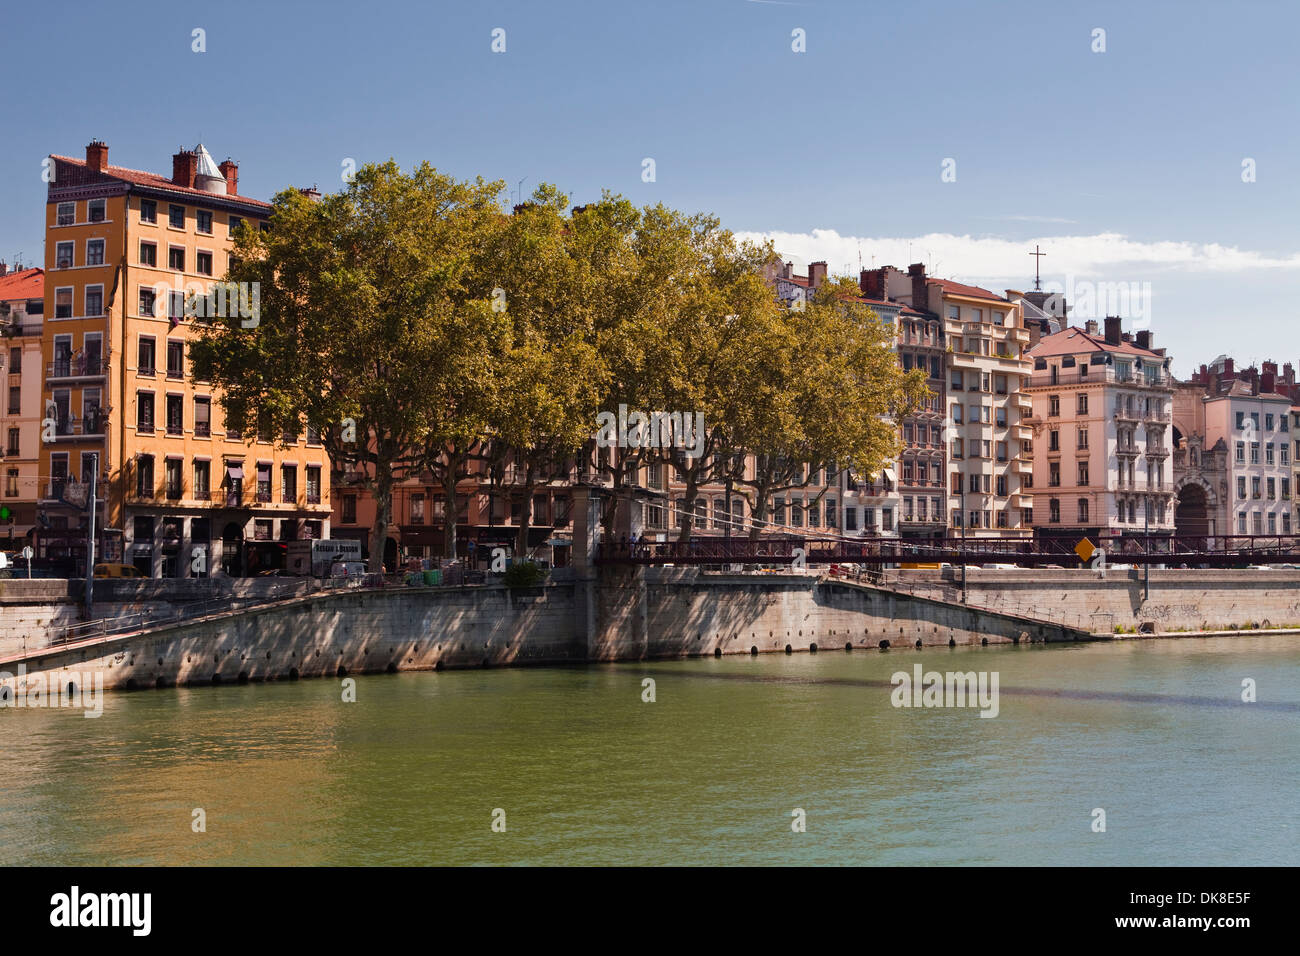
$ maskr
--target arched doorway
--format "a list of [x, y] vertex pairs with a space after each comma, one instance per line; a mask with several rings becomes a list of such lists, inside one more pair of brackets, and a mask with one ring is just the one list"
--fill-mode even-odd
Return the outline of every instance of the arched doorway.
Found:
[[1208, 503], [1205, 490], [1200, 484], [1188, 482], [1179, 490], [1175, 512], [1175, 533], [1182, 544], [1191, 543], [1197, 547], [1204, 547], [1209, 533], [1209, 524]]

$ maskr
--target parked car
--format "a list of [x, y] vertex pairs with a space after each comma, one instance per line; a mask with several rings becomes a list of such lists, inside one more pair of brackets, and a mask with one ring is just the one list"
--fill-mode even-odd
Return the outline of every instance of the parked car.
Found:
[[332, 564], [330, 574], [331, 578], [361, 579], [366, 573], [366, 565], [362, 562], [336, 562]]
[[146, 576], [141, 570], [131, 565], [113, 563], [95, 564], [94, 573], [94, 578], [145, 578]]

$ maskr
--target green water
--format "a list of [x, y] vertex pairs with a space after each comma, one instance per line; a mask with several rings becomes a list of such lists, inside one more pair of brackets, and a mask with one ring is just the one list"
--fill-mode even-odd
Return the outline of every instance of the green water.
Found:
[[[344, 703], [338, 679], [109, 695], [98, 720], [70, 711], [0, 710], [0, 864], [980, 864], [1300, 864], [1300, 637], [1240, 637], [1108, 644], [839, 652], [599, 666], [380, 675], [356, 679], [356, 703]], [[997, 671], [1001, 713], [989, 720], [973, 709], [898, 709], [890, 705], [889, 675], [917, 663], [939, 670]], [[1256, 680], [1260, 704], [1240, 704], [1242, 678]], [[793, 809], [806, 811], [807, 832], [791, 832]], [[206, 811], [206, 833], [192, 832], [192, 809]], [[655, 679], [656, 702], [641, 701], [644, 676]], [[1092, 832], [1094, 807], [1106, 811], [1106, 833]], [[491, 830], [495, 808], [505, 810], [505, 833]]]

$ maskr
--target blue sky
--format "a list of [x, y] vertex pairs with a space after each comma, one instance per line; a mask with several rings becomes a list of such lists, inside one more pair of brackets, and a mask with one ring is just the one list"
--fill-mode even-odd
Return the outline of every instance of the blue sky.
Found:
[[[39, 261], [42, 254], [40, 161], [48, 152], [81, 155], [92, 136], [106, 140], [112, 164], [168, 172], [173, 151], [202, 140], [215, 156], [239, 161], [242, 193], [266, 198], [287, 184], [338, 188], [343, 160], [427, 160], [455, 176], [557, 183], [581, 202], [608, 188], [635, 200], [713, 212], [738, 233], [779, 236], [779, 246], [799, 260], [828, 259], [833, 272], [863, 264], [930, 262], [937, 274], [997, 289], [1030, 287], [1035, 241], [1044, 248], [1043, 278], [1060, 283], [1123, 282], [1151, 292], [1142, 304], [1157, 344], [1169, 347], [1179, 375], [1225, 351], [1242, 361], [1295, 358], [1292, 310], [1300, 262], [1293, 212], [1300, 203], [1300, 130], [1293, 46], [1300, 8], [1288, 3], [759, 2], [755, 0], [520, 2], [84, 3], [11, 5], [0, 25], [7, 70], [0, 106], [7, 134], [0, 148], [0, 258]], [[206, 53], [191, 51], [193, 29], [206, 30]], [[491, 52], [493, 29], [505, 29], [506, 52]], [[943, 160], [955, 159], [956, 181], [941, 182]], [[644, 158], [655, 160], [655, 182], [641, 181]], [[1256, 182], [1241, 181], [1246, 158], [1255, 160]], [[791, 50], [795, 29], [805, 31], [806, 52]], [[1096, 28], [1105, 30], [1105, 53], [1092, 52]]]

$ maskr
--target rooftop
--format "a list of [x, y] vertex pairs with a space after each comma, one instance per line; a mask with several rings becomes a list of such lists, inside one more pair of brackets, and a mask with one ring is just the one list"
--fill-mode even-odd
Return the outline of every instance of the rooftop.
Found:
[[15, 301], [42, 298], [44, 291], [44, 271], [40, 268], [31, 268], [0, 276], [0, 301]]

